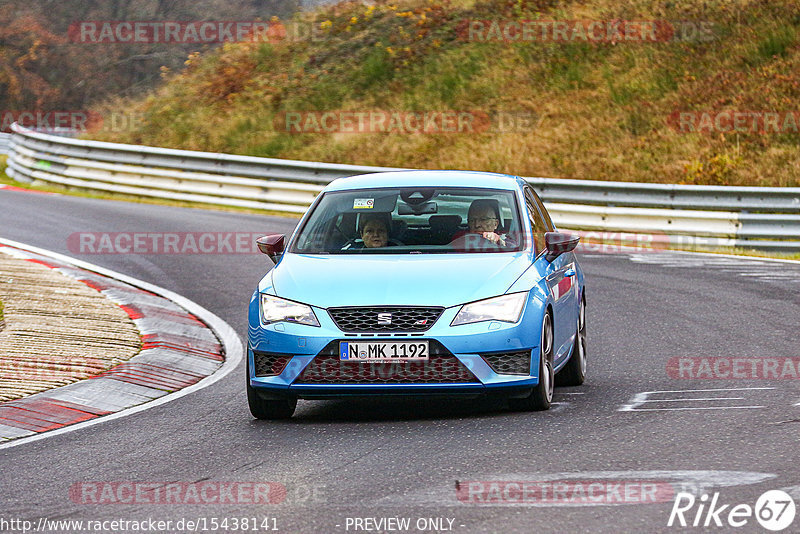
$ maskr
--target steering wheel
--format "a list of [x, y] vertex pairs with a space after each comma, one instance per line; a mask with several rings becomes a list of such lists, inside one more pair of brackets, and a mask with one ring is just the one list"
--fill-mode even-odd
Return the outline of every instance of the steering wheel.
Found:
[[475, 233], [469, 233], [455, 239], [449, 243], [449, 245], [459, 250], [473, 252], [485, 250], [501, 250], [503, 245], [490, 241], [481, 234]]

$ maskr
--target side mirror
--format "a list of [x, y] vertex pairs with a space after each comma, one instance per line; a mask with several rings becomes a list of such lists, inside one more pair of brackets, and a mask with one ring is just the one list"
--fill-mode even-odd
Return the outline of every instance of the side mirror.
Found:
[[263, 253], [269, 256], [272, 261], [276, 263], [281, 254], [284, 252], [285, 240], [285, 234], [269, 234], [255, 240], [259, 250]]
[[574, 250], [580, 241], [580, 236], [558, 232], [548, 232], [545, 234], [546, 252], [547, 250], [545, 258], [549, 262], [551, 262], [564, 253]]

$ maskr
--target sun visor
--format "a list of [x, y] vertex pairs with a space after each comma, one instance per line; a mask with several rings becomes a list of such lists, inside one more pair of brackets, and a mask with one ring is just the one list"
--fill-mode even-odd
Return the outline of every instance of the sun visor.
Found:
[[394, 211], [399, 193], [386, 194], [384, 190], [377, 195], [367, 191], [346, 195], [342, 195], [343, 198], [337, 198], [336, 203], [337, 203], [336, 210], [340, 213], [390, 213]]

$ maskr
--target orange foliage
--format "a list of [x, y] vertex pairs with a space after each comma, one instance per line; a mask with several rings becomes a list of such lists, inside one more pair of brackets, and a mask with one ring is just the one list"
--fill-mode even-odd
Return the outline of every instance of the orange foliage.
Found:
[[63, 43], [64, 39], [53, 34], [31, 15], [15, 16], [9, 7], [0, 9], [0, 108], [19, 110], [42, 109], [55, 104], [60, 91], [41, 75], [42, 67], [46, 65], [51, 58], [54, 47]]

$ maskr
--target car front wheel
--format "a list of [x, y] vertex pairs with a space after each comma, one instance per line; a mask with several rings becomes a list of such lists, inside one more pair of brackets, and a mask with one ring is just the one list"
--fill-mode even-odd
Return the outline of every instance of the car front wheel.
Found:
[[276, 419], [286, 419], [291, 418], [296, 408], [297, 399], [279, 399], [271, 400], [263, 399], [258, 393], [250, 384], [250, 380], [249, 361], [247, 363], [247, 383], [246, 387], [248, 404], [251, 413], [253, 417], [263, 420]]
[[553, 334], [552, 319], [549, 313], [545, 313], [543, 320], [539, 354], [539, 382], [527, 397], [509, 399], [509, 405], [513, 410], [522, 411], [539, 411], [548, 410], [552, 403], [554, 384], [553, 351]]
[[587, 366], [586, 346], [587, 342], [586, 319], [586, 307], [585, 298], [582, 298], [580, 304], [577, 329], [570, 359], [556, 377], [557, 385], [562, 386], [579, 386], [585, 381]]

